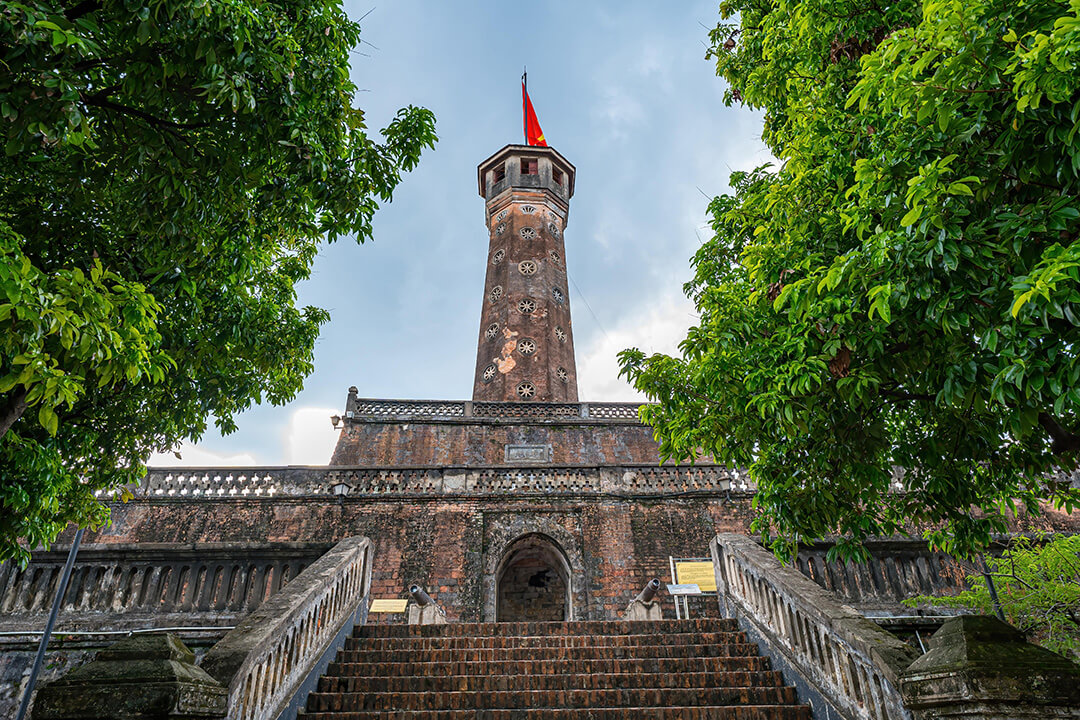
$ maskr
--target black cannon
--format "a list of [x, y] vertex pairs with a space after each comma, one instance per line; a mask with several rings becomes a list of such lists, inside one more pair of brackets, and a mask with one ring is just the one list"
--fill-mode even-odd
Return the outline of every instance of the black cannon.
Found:
[[429, 596], [423, 588], [416, 584], [412, 584], [409, 589], [410, 594], [416, 605], [422, 607], [435, 604], [433, 599]]
[[650, 603], [654, 598], [661, 585], [661, 584], [658, 578], [654, 578], [648, 582], [636, 598], [636, 601], [646, 604]]

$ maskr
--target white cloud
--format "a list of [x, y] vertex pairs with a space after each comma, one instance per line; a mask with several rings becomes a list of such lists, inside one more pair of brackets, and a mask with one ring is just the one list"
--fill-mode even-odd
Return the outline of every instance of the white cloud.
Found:
[[[333, 428], [330, 417], [341, 412], [331, 408], [313, 407], [298, 407], [291, 413], [288, 423], [281, 432], [281, 442], [277, 448], [268, 448], [257, 456], [249, 452], [231, 453], [212, 450], [205, 445], [183, 442], [177, 451], [179, 457], [173, 453], [153, 454], [147, 463], [153, 467], [224, 467], [274, 465], [282, 464], [323, 466], [328, 464], [338, 437], [339, 431]], [[214, 440], [215, 445], [230, 445], [229, 437]]]
[[636, 347], [648, 354], [657, 353], [678, 354], [678, 345], [686, 336], [687, 329], [697, 321], [694, 305], [686, 298], [677, 294], [668, 294], [654, 301], [627, 314], [626, 319], [609, 332], [596, 335], [595, 340], [582, 354], [579, 366], [579, 396], [582, 401], [625, 401], [645, 399], [623, 379], [618, 377], [617, 354], [624, 349]]
[[340, 414], [340, 410], [330, 408], [302, 407], [293, 411], [285, 433], [285, 443], [286, 463], [292, 465], [328, 465], [340, 431], [334, 429], [330, 419], [332, 415]]
[[608, 86], [603, 91], [599, 101], [593, 107], [591, 113], [594, 120], [600, 127], [596, 136], [610, 142], [623, 143], [632, 136], [632, 128], [645, 121], [645, 112], [636, 94], [620, 86]]
[[207, 467], [250, 466], [258, 464], [254, 456], [249, 453], [225, 454], [211, 451], [184, 441], [175, 453], [160, 453], [152, 455], [148, 461], [148, 465], [152, 467]]

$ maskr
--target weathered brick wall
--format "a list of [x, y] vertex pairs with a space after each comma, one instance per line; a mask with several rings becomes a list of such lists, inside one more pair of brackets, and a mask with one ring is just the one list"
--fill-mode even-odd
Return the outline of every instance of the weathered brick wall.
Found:
[[635, 424], [572, 423], [528, 423], [504, 421], [467, 421], [351, 422], [343, 429], [330, 464], [360, 466], [425, 465], [488, 465], [505, 463], [507, 445], [538, 445], [551, 447], [550, 463], [566, 465], [591, 465], [659, 462], [658, 446], [649, 427]]
[[[330, 497], [136, 500], [113, 508], [113, 525], [87, 535], [87, 543], [332, 542], [354, 535], [370, 536], [374, 544], [373, 597], [407, 597], [406, 586], [414, 581], [424, 586], [445, 609], [451, 622], [494, 619], [495, 579], [500, 560], [517, 539], [535, 532], [556, 542], [569, 563], [575, 619], [616, 619], [649, 578], [670, 579], [668, 557], [706, 557], [709, 540], [718, 532], [747, 533], [754, 514], [749, 493], [734, 493], [729, 497], [667, 497], [644, 500], [619, 499], [610, 496], [524, 497], [511, 495], [451, 496], [399, 499], [349, 496], [340, 504]], [[1019, 531], [1080, 532], [1080, 516], [1047, 510], [1043, 516], [1016, 521]], [[670, 599], [664, 595], [666, 615], [674, 614]], [[401, 621], [400, 617], [373, 618], [373, 621]]]
[[367, 535], [375, 543], [373, 597], [406, 597], [405, 586], [414, 581], [426, 587], [453, 620], [480, 620], [494, 614], [494, 575], [505, 550], [522, 535], [540, 533], [555, 540], [571, 562], [576, 618], [616, 618], [650, 577], [668, 578], [668, 556], [707, 556], [708, 541], [719, 531], [745, 532], [753, 515], [748, 496], [735, 494], [731, 499], [721, 498], [635, 502], [610, 499], [522, 499], [490, 497], [383, 500], [349, 497], [340, 504], [329, 498], [226, 499], [195, 501], [171, 500], [138, 500], [113, 507], [113, 525], [87, 535], [87, 543], [297, 542], [333, 542], [352, 535]]
[[566, 583], [557, 570], [539, 558], [528, 558], [507, 568], [500, 581], [498, 601], [498, 618], [508, 621], [562, 621], [566, 619]]

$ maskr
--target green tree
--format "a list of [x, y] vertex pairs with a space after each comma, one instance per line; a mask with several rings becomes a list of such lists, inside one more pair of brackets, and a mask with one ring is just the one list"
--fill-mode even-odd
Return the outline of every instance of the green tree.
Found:
[[[715, 235], [696, 254], [687, 291], [701, 314], [675, 357], [622, 352], [622, 372], [656, 403], [644, 411], [667, 456], [682, 459], [704, 454], [748, 467], [759, 487], [757, 528], [782, 555], [798, 542], [838, 533], [841, 554], [859, 554], [861, 539], [922, 528], [937, 546], [964, 556], [985, 546], [1017, 507], [1038, 513], [1041, 502], [1075, 507], [1078, 493], [1046, 473], [1074, 470], [1080, 441], [1080, 183], [1080, 1], [930, 0], [880, 4], [873, 0], [730, 0], [721, 4], [722, 22], [712, 33], [710, 55], [729, 84], [728, 99], [764, 112], [763, 137], [780, 165], [732, 175], [732, 191], [709, 205]], [[898, 467], [906, 492], [893, 492]]]
[[[1016, 535], [1000, 557], [987, 556], [987, 573], [993, 580], [1001, 610], [1011, 624], [1030, 635], [1032, 639], [1051, 650], [1080, 661], [1080, 536], [1058, 536], [1034, 539]], [[985, 576], [982, 572], [974, 571], [966, 578], [971, 588], [951, 597], [919, 596], [903, 602], [910, 606], [926, 605], [940, 607], [963, 608], [988, 615], [996, 612]]]
[[210, 415], [224, 433], [234, 429], [234, 415], [257, 402], [283, 403], [295, 395], [312, 366], [313, 343], [327, 315], [322, 309], [295, 307], [295, 283], [307, 277], [320, 242], [351, 234], [360, 242], [371, 236], [373, 213], [435, 140], [433, 115], [421, 108], [404, 108], [375, 139], [367, 134], [363, 112], [352, 105], [355, 88], [349, 77], [349, 53], [359, 41], [360, 26], [345, 16], [338, 0], [88, 0], [67, 2], [33, 0], [0, 4], [0, 277], [0, 558], [26, 558], [29, 547], [50, 543], [69, 522], [97, 525], [107, 521], [107, 508], [98, 501], [141, 477], [148, 455], [202, 435]]

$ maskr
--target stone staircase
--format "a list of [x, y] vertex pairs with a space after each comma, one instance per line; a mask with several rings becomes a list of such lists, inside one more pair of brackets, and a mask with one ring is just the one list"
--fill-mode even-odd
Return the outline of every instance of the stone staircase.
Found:
[[794, 688], [788, 687], [731, 620], [698, 619], [649, 622], [493, 623], [432, 626], [391, 625], [358, 627], [308, 698], [304, 720], [362, 720], [388, 717], [433, 720], [540, 720], [600, 720], [634, 718], [705, 720], [811, 720], [810, 708], [798, 704]]

